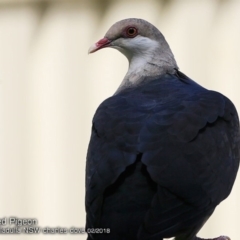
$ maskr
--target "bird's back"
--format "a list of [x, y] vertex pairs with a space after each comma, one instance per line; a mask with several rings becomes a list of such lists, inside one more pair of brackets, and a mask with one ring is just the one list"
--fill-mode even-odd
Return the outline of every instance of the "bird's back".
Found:
[[128, 88], [104, 101], [99, 107], [94, 117], [91, 140], [89, 146], [87, 161], [86, 192], [87, 228], [110, 228], [110, 234], [89, 234], [90, 239], [147, 239], [152, 240], [175, 236], [179, 239], [192, 239], [219, 203], [229, 195], [237, 172], [239, 161], [239, 130], [237, 113], [233, 105], [227, 98], [220, 94], [203, 88], [179, 72], [175, 74], [166, 74], [158, 78], [148, 79], [133, 88]]

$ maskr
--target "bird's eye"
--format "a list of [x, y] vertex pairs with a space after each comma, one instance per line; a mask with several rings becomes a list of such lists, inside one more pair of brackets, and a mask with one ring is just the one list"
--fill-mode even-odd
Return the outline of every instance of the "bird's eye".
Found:
[[137, 29], [134, 27], [130, 27], [126, 29], [126, 33], [127, 37], [131, 37], [131, 38], [135, 37], [138, 33]]

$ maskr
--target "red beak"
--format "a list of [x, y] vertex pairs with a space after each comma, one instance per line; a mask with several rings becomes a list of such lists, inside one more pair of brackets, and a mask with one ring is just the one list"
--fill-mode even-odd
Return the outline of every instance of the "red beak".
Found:
[[111, 41], [109, 39], [105, 38], [104, 38], [100, 40], [94, 44], [89, 48], [88, 53], [92, 53], [98, 51], [100, 49], [110, 46]]

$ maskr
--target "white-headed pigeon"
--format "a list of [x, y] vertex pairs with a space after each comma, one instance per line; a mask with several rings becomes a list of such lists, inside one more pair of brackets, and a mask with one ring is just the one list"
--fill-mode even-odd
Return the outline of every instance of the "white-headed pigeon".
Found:
[[[235, 108], [230, 100], [218, 92], [207, 90], [179, 71], [173, 53], [161, 32], [151, 24], [144, 20], [131, 18], [117, 22], [109, 29], [104, 38], [100, 40], [89, 49], [91, 53], [103, 48], [109, 47], [117, 49], [129, 59], [129, 69], [120, 86], [113, 96], [102, 102], [94, 115], [92, 127], [92, 132], [87, 155], [86, 178], [86, 207], [87, 217], [86, 230], [88, 234], [88, 240], [156, 240], [173, 237], [177, 240], [200, 240], [196, 235], [213, 212], [216, 206], [230, 194], [238, 170], [240, 155], [240, 142], [239, 119]], [[221, 236], [214, 240], [225, 240], [229, 238]]]

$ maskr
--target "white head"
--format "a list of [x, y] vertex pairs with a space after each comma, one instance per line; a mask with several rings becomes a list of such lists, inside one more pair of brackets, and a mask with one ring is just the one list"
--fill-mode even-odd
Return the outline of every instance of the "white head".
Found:
[[122, 53], [128, 58], [129, 62], [129, 68], [128, 72], [125, 77], [123, 83], [121, 84], [121, 88], [124, 86], [137, 84], [144, 76], [154, 76], [163, 74], [169, 72], [174, 73], [178, 68], [176, 62], [172, 53], [169, 46], [164, 37], [158, 29], [147, 21], [140, 19], [131, 18], [129, 19], [122, 20], [116, 23], [108, 30], [103, 39], [100, 40], [88, 49], [90, 54], [100, 49], [108, 47], [114, 48], [118, 50]]

